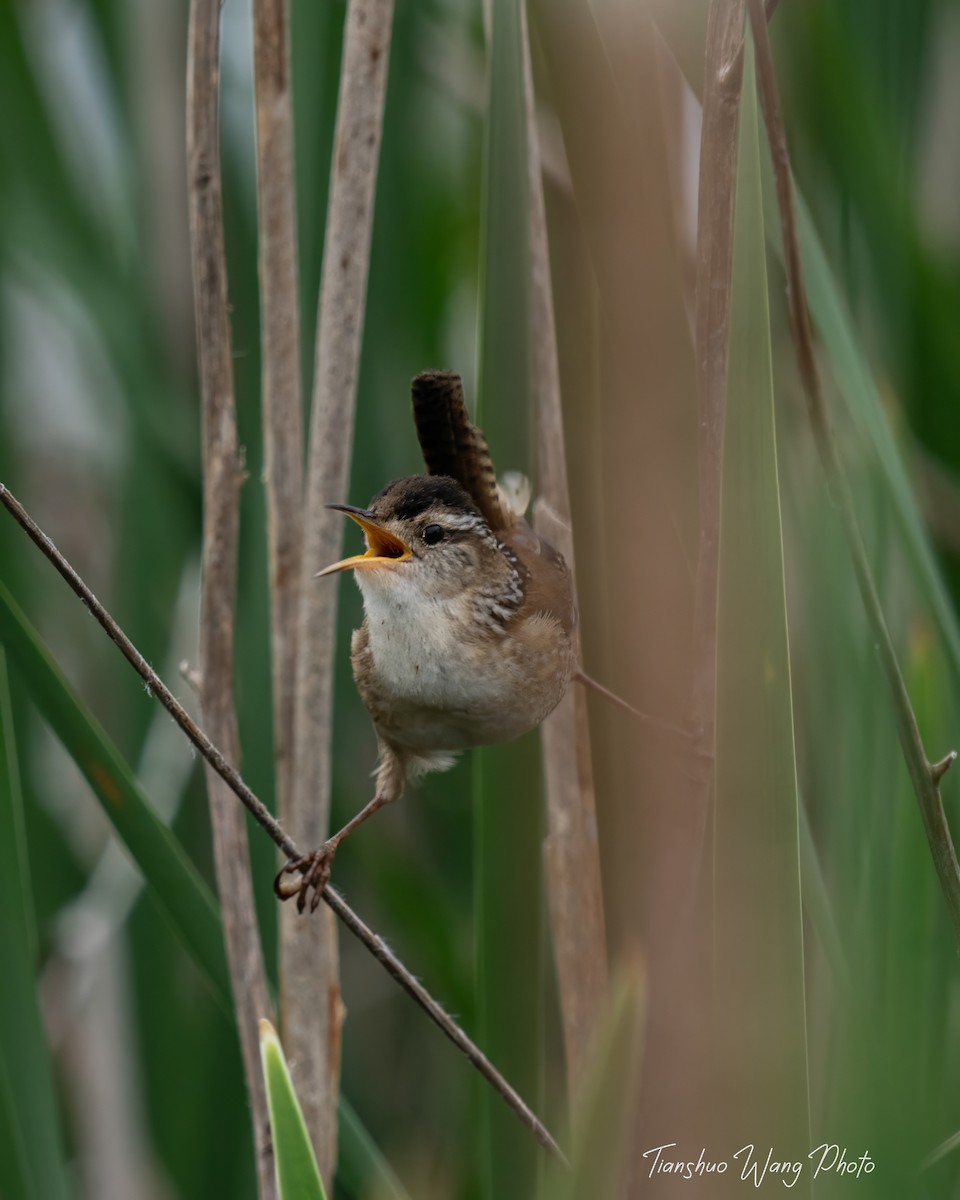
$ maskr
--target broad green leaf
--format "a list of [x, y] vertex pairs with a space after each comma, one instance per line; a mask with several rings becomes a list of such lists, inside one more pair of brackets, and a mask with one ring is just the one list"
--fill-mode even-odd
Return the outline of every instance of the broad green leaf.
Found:
[[310, 1139], [276, 1031], [268, 1020], [262, 1019], [260, 1023], [260, 1037], [261, 1059], [266, 1087], [278, 1187], [279, 1200], [327, 1200]]
[[727, 411], [723, 446], [719, 572], [716, 717], [715, 908], [715, 960], [718, 1005], [717, 1053], [725, 1112], [718, 1114], [730, 1145], [776, 1146], [794, 1162], [809, 1151], [803, 943], [799, 862], [798, 799], [776, 444], [757, 110], [752, 44], [748, 39], [744, 65], [737, 166]]
[[0, 582], [0, 638], [35, 704], [89, 783], [110, 822], [142, 872], [149, 891], [205, 975], [211, 979], [216, 996], [229, 1007], [230, 986], [222, 934], [216, 904], [171, 830], [159, 819], [125, 760], [97, 721], [83, 705], [4, 585]]
[[56, 1200], [69, 1194], [63, 1169], [63, 1149], [51, 1066], [43, 1031], [36, 986], [37, 950], [27, 864], [20, 785], [5, 656], [0, 648], [0, 941], [4, 967], [3, 984], [0, 988], [0, 1194], [32, 1200]]

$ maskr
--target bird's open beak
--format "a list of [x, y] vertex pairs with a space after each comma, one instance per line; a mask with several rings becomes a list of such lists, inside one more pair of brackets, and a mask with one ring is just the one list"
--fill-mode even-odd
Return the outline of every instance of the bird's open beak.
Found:
[[371, 513], [366, 510], [346, 505], [336, 504], [328, 504], [328, 508], [344, 513], [357, 523], [363, 530], [368, 544], [365, 554], [348, 557], [329, 566], [317, 573], [316, 578], [329, 575], [347, 569], [379, 566], [404, 560], [412, 557], [412, 552], [405, 542], [378, 524]]

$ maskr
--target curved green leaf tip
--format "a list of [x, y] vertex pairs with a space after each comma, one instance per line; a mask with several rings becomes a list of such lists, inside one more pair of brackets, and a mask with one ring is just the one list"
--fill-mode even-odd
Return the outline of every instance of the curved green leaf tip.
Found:
[[266, 1087], [275, 1161], [279, 1200], [327, 1200], [313, 1150], [278, 1036], [270, 1021], [261, 1018], [259, 1025], [261, 1060]]

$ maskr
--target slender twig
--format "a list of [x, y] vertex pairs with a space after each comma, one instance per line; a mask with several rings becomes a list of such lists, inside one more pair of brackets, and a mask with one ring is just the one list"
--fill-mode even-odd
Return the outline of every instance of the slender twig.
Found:
[[[118, 648], [154, 697], [158, 700], [200, 754], [229, 786], [288, 859], [300, 858], [298, 846], [260, 801], [205, 733], [193, 720], [74, 569], [4, 484], [0, 483], [0, 501], [30, 538], [54, 566]], [[411, 973], [353, 911], [329, 884], [322, 893], [324, 901], [363, 945], [419, 1004], [533, 1133], [541, 1144], [558, 1158], [563, 1157], [553, 1138], [532, 1111], [469, 1038], [430, 996]]]
[[939, 781], [956, 756], [953, 751], [934, 765], [928, 760], [871, 571], [847, 475], [830, 426], [816, 361], [797, 230], [792, 178], [784, 124], [764, 13], [761, 0], [746, 0], [756, 51], [756, 71], [761, 103], [774, 169], [786, 267], [790, 326], [814, 437], [832, 498], [838, 508], [868, 620], [877, 643], [881, 664], [891, 691], [901, 746], [916, 796], [935, 867], [956, 932], [960, 938], [960, 868], [939, 791]]
[[[202, 414], [204, 511], [200, 619], [201, 701], [205, 723], [231, 760], [240, 758], [233, 700], [234, 611], [239, 527], [239, 496], [244, 474], [238, 451], [234, 401], [218, 140], [219, 0], [191, 0], [188, 33], [187, 118], [188, 192]], [[216, 872], [237, 1025], [254, 1128], [260, 1200], [271, 1200], [277, 1193], [265, 1086], [260, 1062], [258, 1021], [272, 1015], [257, 921], [250, 868], [246, 824], [224, 781], [208, 766], [207, 781]]]
[[561, 1162], [566, 1163], [565, 1157], [550, 1134], [518, 1094], [503, 1078], [484, 1055], [398, 959], [381, 938], [374, 934], [346, 904], [340, 895], [327, 886], [323, 897], [340, 919], [410, 996], [414, 999], [510, 1106], [543, 1147]]
[[204, 758], [228, 784], [251, 814], [288, 858], [296, 858], [300, 853], [297, 846], [205, 733], [195, 722], [74, 569], [4, 484], [0, 483], [0, 500], [25, 532], [51, 562], [99, 623], [145, 684], [149, 693], [157, 699]]
[[[294, 836], [311, 848], [321, 845], [329, 831], [332, 700], [337, 588], [318, 587], [312, 576], [339, 555], [343, 520], [325, 506], [331, 500], [344, 500], [348, 488], [357, 384], [394, 0], [349, 0], [346, 17], [318, 314], [298, 624], [295, 705], [295, 782], [289, 828]], [[322, 1173], [331, 1177], [336, 1153], [336, 1101], [338, 1090], [342, 1010], [339, 994], [339, 965], [333, 921], [299, 922], [292, 909], [281, 917], [281, 960], [285, 995], [298, 991], [307, 1003], [296, 1013], [287, 1007], [284, 1037], [287, 1054], [300, 1065], [298, 1088]]]
[[[583, 690], [573, 687], [541, 727], [549, 831], [544, 844], [545, 871], [571, 1109], [583, 1077], [592, 1039], [607, 999], [606, 939], [589, 728]], [[538, 502], [535, 521], [538, 531], [562, 553], [575, 579], [572, 519], [566, 464], [560, 381], [540, 149], [526, 5], [520, 4], [524, 76], [531, 273], [531, 318], [537, 423]]]

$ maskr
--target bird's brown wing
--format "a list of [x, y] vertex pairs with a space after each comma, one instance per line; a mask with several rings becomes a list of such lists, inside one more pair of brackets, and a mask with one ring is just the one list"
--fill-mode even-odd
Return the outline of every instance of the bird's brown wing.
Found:
[[490, 453], [482, 433], [471, 421], [466, 407], [461, 378], [453, 372], [431, 371], [416, 376], [411, 385], [414, 417], [418, 438], [428, 472], [432, 475], [447, 475], [456, 479], [467, 492], [493, 531], [504, 530], [512, 524], [511, 516], [502, 506]]
[[578, 617], [571, 574], [564, 558], [555, 548], [537, 534], [521, 518], [504, 542], [519, 561], [524, 571], [524, 598], [519, 615], [521, 619], [534, 612], [546, 613], [557, 620], [566, 634], [571, 635], [578, 624]]

